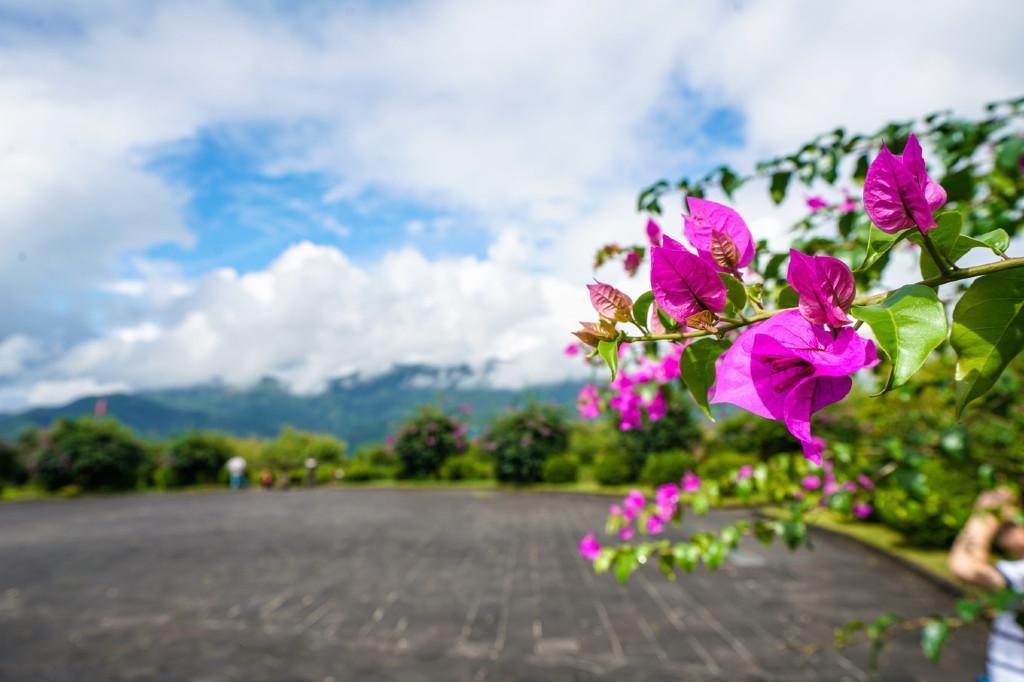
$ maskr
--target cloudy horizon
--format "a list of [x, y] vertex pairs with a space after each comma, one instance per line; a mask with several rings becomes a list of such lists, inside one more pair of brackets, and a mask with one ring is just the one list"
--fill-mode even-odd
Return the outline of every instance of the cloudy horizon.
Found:
[[[591, 317], [585, 290], [594, 249], [604, 243], [640, 241], [644, 219], [634, 211], [636, 192], [653, 180], [700, 174], [726, 161], [744, 169], [838, 125], [863, 131], [944, 108], [978, 115], [984, 103], [1024, 94], [1019, 34], [1024, 6], [997, 2], [954, 2], [919, 13], [911, 3], [726, 2], [689, 7], [670, 2], [616, 3], [316, 2], [300, 5], [276, 2], [0, 2], [0, 232], [6, 245], [0, 284], [9, 293], [0, 304], [0, 411], [61, 403], [89, 394], [223, 381], [241, 386], [272, 375], [297, 392], [316, 392], [335, 376], [380, 373], [399, 363], [498, 365], [493, 381], [508, 387], [558, 380], [582, 371], [560, 353], [576, 320]], [[773, 208], [762, 187], [743, 191], [736, 200], [757, 236], [777, 239], [794, 207]], [[625, 282], [614, 267], [600, 277]]]

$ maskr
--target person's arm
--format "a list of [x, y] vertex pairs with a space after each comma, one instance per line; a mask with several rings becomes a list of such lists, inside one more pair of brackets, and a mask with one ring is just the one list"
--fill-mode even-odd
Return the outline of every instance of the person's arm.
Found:
[[992, 543], [999, 529], [1000, 521], [990, 513], [972, 515], [957, 537], [949, 556], [949, 566], [954, 576], [967, 583], [991, 589], [1000, 589], [1006, 586], [1006, 580], [1002, 575], [989, 561]]

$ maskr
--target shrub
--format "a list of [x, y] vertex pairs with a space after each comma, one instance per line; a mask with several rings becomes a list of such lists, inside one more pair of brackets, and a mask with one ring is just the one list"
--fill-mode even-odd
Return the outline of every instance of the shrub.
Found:
[[719, 482], [727, 487], [731, 485], [733, 475], [737, 470], [746, 465], [753, 465], [759, 463], [760, 459], [756, 454], [731, 451], [711, 452], [697, 464], [696, 471], [702, 478]]
[[579, 468], [577, 461], [574, 457], [567, 455], [562, 455], [549, 458], [545, 463], [543, 467], [543, 480], [548, 483], [559, 484], [576, 482], [578, 480]]
[[463, 452], [466, 446], [464, 437], [465, 425], [436, 408], [422, 408], [418, 414], [404, 424], [398, 432], [395, 442], [394, 450], [401, 467], [401, 476], [408, 478], [420, 478], [437, 476], [444, 461]]
[[36, 458], [36, 475], [41, 484], [50, 491], [74, 484], [85, 490], [121, 490], [136, 487], [147, 461], [148, 450], [129, 430], [113, 420], [96, 420], [89, 418], [59, 420], [45, 438]]
[[701, 432], [694, 422], [689, 408], [682, 404], [678, 397], [671, 397], [668, 402], [667, 413], [663, 418], [652, 422], [645, 416], [643, 424], [640, 428], [620, 433], [620, 447], [627, 456], [631, 470], [631, 475], [634, 480], [639, 476], [650, 453], [678, 450], [692, 450], [701, 443]]
[[28, 478], [28, 472], [23, 457], [16, 447], [4, 441], [0, 441], [0, 489], [7, 485], [20, 485], [25, 483]]
[[580, 464], [587, 465], [593, 464], [603, 455], [620, 450], [619, 435], [614, 425], [608, 419], [588, 422], [578, 422], [572, 425], [569, 441], [568, 451], [577, 458]]
[[799, 449], [799, 445], [781, 421], [767, 420], [747, 412], [739, 412], [719, 422], [715, 430], [713, 445], [709, 450], [716, 451], [730, 451], [755, 454], [765, 460], [775, 454], [791, 452]]
[[212, 484], [217, 482], [220, 473], [227, 461], [235, 454], [228, 438], [222, 434], [196, 431], [180, 436], [173, 441], [167, 451], [166, 462], [170, 477], [163, 482], [169, 485], [182, 486], [200, 484]]
[[354, 460], [343, 467], [344, 475], [343, 481], [354, 482], [366, 482], [390, 478], [392, 472], [381, 467], [375, 466], [364, 460]]
[[567, 424], [561, 411], [553, 406], [531, 405], [523, 409], [510, 412], [498, 418], [483, 441], [483, 448], [494, 455], [496, 476], [500, 481], [518, 483], [540, 482], [543, 478], [543, 464], [550, 456], [564, 452], [568, 444], [569, 437]]
[[320, 434], [301, 431], [286, 425], [281, 429], [277, 438], [264, 446], [261, 458], [263, 464], [276, 469], [284, 469], [303, 468], [306, 459], [312, 457], [320, 463], [339, 463], [344, 459], [346, 452], [346, 443], [329, 434]]
[[398, 463], [397, 455], [382, 443], [371, 443], [360, 446], [353, 455], [354, 459], [368, 462], [372, 465], [379, 466], [395, 467]]
[[451, 481], [478, 480], [490, 478], [492, 474], [492, 468], [490, 464], [476, 457], [467, 454], [449, 458], [442, 465], [440, 469], [440, 479]]
[[656, 485], [672, 482], [679, 483], [686, 471], [696, 468], [696, 460], [694, 456], [685, 452], [676, 451], [654, 454], [648, 458], [641, 474], [640, 480], [647, 484]]
[[939, 457], [928, 459], [918, 470], [922, 477], [907, 476], [908, 488], [901, 487], [895, 482], [889, 487], [876, 491], [874, 501], [876, 514], [883, 523], [905, 534], [916, 545], [947, 548], [971, 514], [974, 500], [980, 489], [973, 471], [955, 466]]
[[622, 485], [635, 480], [629, 460], [623, 453], [610, 453], [598, 460], [594, 473], [596, 480], [603, 485]]

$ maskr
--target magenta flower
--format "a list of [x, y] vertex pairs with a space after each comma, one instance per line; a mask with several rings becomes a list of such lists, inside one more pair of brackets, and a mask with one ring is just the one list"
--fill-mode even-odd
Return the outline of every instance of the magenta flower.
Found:
[[932, 213], [945, 203], [947, 196], [945, 190], [927, 175], [921, 147], [915, 136], [911, 134], [902, 155], [898, 156], [891, 153], [883, 143], [882, 149], [869, 168], [865, 179], [863, 199], [865, 209], [873, 223], [880, 229], [889, 233], [895, 233], [915, 225], [925, 234], [936, 226]]
[[853, 506], [853, 512], [855, 516], [862, 519], [866, 518], [870, 516], [873, 510], [871, 505], [866, 503], [859, 503]]
[[701, 478], [691, 471], [686, 471], [681, 481], [681, 488], [684, 493], [690, 493], [697, 492], [701, 486]]
[[667, 411], [667, 404], [661, 391], [657, 391], [651, 400], [645, 403], [648, 419], [653, 422], [658, 421], [666, 415]]
[[679, 486], [673, 483], [667, 483], [659, 486], [656, 490], [656, 503], [658, 507], [674, 508], [679, 501], [680, 491]]
[[627, 254], [624, 261], [624, 270], [631, 276], [635, 275], [639, 267], [641, 262], [639, 254], [635, 251], [630, 250]]
[[611, 504], [609, 508], [609, 515], [615, 517], [622, 516], [623, 512], [621, 507], [615, 504]]
[[857, 485], [852, 481], [847, 481], [842, 484], [842, 490], [849, 492], [855, 492], [857, 489]]
[[690, 215], [685, 218], [684, 235], [697, 251], [699, 256], [719, 271], [739, 275], [739, 269], [750, 264], [754, 256], [754, 241], [750, 232], [743, 220], [736, 211], [724, 205], [694, 197], [688, 197], [687, 202]]
[[576, 356], [580, 353], [581, 349], [580, 344], [576, 343], [570, 343], [563, 349], [563, 354], [568, 357], [572, 357]]
[[634, 527], [629, 526], [622, 528], [619, 532], [619, 538], [624, 541], [630, 540], [633, 536], [635, 532]]
[[736, 480], [744, 480], [752, 477], [754, 472], [753, 466], [749, 465], [744, 465], [737, 471], [736, 476]]
[[801, 485], [805, 490], [809, 491], [818, 490], [821, 486], [821, 481], [819, 477], [812, 475], [807, 475], [801, 481]]
[[799, 295], [799, 311], [812, 324], [827, 324], [835, 329], [852, 323], [846, 313], [852, 305], [856, 294], [856, 287], [851, 269], [842, 260], [826, 255], [809, 256], [791, 248], [787, 280], [790, 285]]
[[844, 189], [843, 192], [844, 197], [842, 203], [841, 201], [838, 207], [840, 213], [845, 214], [855, 212], [858, 208], [858, 204], [855, 198], [850, 194], [848, 190]]
[[577, 408], [581, 417], [588, 420], [597, 418], [601, 412], [599, 391], [597, 385], [589, 384], [583, 387], [580, 391], [577, 398]]
[[664, 522], [658, 515], [651, 515], [646, 522], [646, 527], [647, 533], [652, 535], [661, 533], [664, 528]]
[[814, 413], [843, 399], [852, 387], [851, 374], [879, 363], [874, 343], [859, 336], [850, 328], [839, 329], [834, 336], [822, 327], [811, 325], [796, 309], [780, 313], [745, 330], [717, 362], [717, 382], [712, 389], [711, 402], [733, 404], [765, 418], [783, 421], [788, 429], [801, 443], [806, 458], [820, 465], [825, 442], [811, 435], [811, 418]]
[[857, 477], [857, 480], [861, 487], [865, 489], [870, 491], [875, 489], [875, 485], [871, 478], [863, 474], [859, 474]]
[[649, 219], [646, 226], [646, 231], [649, 242], [652, 247], [658, 247], [662, 246], [662, 231], [660, 227], [653, 219]]
[[818, 195], [807, 197], [806, 202], [805, 202], [809, 210], [813, 213], [828, 207], [828, 203], [825, 199]]
[[578, 549], [581, 556], [587, 560], [594, 561], [599, 557], [601, 551], [601, 547], [595, 537], [594, 533], [590, 532], [578, 543]]
[[828, 479], [825, 483], [823, 490], [824, 495], [833, 495], [838, 492], [839, 492], [840, 488], [839, 484], [833, 479]]
[[651, 285], [656, 304], [668, 315], [684, 325], [692, 316], [708, 311], [719, 314], [724, 308], [728, 291], [713, 267], [704, 260], [692, 254], [677, 242], [665, 235], [664, 246], [652, 249], [651, 264]]
[[623, 506], [626, 511], [633, 511], [635, 516], [641, 512], [646, 504], [646, 500], [643, 494], [637, 490], [631, 490], [624, 499]]

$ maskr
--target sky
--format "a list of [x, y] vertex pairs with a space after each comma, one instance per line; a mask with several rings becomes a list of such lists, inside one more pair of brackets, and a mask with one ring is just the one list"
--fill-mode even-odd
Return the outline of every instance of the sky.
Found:
[[[515, 387], [563, 379], [583, 370], [561, 355], [577, 320], [593, 318], [585, 293], [594, 249], [604, 243], [642, 241], [644, 219], [634, 212], [636, 192], [655, 179], [701, 173], [726, 161], [744, 169], [840, 124], [859, 131], [944, 108], [975, 115], [986, 102], [1024, 94], [1024, 4], [1004, 1], [896, 2], [548, 2], [441, 0], [432, 2], [0, 0], [0, 319], [0, 411], [63, 403], [83, 395], [218, 382], [241, 386], [272, 375], [298, 393], [317, 392], [333, 377], [382, 373], [398, 362], [490, 367], [489, 382]], [[743, 191], [736, 201], [756, 236], [779, 240], [793, 208], [774, 209], [762, 189]], [[637, 294], [647, 288], [612, 268], [597, 275]], [[669, 215], [664, 226], [671, 235], [681, 230], [681, 219]]]

